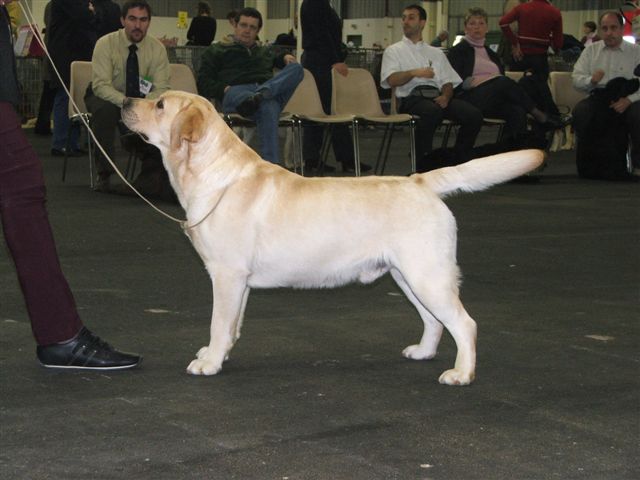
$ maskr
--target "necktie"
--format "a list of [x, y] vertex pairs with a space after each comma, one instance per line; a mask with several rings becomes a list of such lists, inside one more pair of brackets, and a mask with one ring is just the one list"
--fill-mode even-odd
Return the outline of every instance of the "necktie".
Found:
[[129, 46], [129, 53], [126, 64], [126, 91], [125, 93], [127, 97], [141, 98], [139, 79], [139, 71], [138, 58], [136, 53], [137, 45], [133, 44]]

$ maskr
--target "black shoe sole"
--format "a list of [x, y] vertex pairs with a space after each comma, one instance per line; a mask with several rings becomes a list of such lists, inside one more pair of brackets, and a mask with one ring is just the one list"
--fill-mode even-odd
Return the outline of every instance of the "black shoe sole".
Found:
[[42, 367], [50, 369], [78, 370], [87, 370], [104, 371], [123, 370], [130, 369], [134, 368], [138, 366], [142, 363], [142, 359], [136, 363], [129, 365], [120, 366], [104, 367], [73, 366], [61, 365], [51, 365], [39, 362]]

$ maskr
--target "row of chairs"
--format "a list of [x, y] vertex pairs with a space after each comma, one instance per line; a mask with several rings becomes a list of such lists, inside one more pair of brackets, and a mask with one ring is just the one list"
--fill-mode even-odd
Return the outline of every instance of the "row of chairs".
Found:
[[[312, 74], [305, 68], [303, 79], [289, 101], [285, 106], [280, 121], [280, 125], [292, 128], [294, 135], [294, 166], [304, 174], [304, 167], [302, 141], [302, 131], [304, 126], [313, 125], [325, 127], [319, 156], [321, 164], [325, 163], [329, 153], [333, 130], [336, 125], [345, 125], [350, 127], [353, 142], [355, 175], [360, 177], [360, 150], [359, 127], [363, 125], [382, 125], [384, 129], [375, 168], [376, 173], [383, 174], [396, 126], [410, 126], [410, 146], [411, 172], [416, 170], [416, 157], [414, 146], [415, 117], [408, 114], [386, 114], [382, 109], [374, 78], [368, 70], [360, 68], [350, 68], [346, 77], [333, 71], [332, 103], [330, 115], [324, 112], [315, 80]], [[254, 126], [253, 122], [236, 114], [227, 114], [224, 119], [232, 126]]]
[[[320, 125], [325, 131], [319, 157], [324, 164], [329, 153], [333, 128], [337, 125], [348, 125], [351, 131], [354, 151], [354, 168], [356, 176], [360, 175], [360, 155], [359, 126], [364, 125], [381, 125], [384, 129], [374, 171], [383, 175], [394, 132], [398, 126], [409, 126], [411, 173], [416, 171], [416, 155], [414, 143], [416, 116], [395, 112], [395, 95], [392, 94], [391, 113], [387, 115], [383, 112], [374, 79], [368, 70], [360, 68], [350, 68], [347, 77], [333, 72], [333, 82], [331, 114], [326, 114], [323, 109], [315, 80], [310, 72], [305, 69], [303, 79], [284, 109], [280, 121], [280, 126], [292, 128], [294, 151], [293, 157], [294, 165], [304, 175], [302, 132], [305, 125]], [[72, 62], [70, 92], [81, 113], [76, 113], [70, 101], [69, 116], [73, 124], [80, 122], [82, 117], [87, 121], [91, 119], [84, 102], [84, 96], [92, 74], [91, 62]], [[586, 95], [573, 89], [570, 72], [550, 72], [550, 87], [555, 103], [567, 113]], [[182, 64], [171, 64], [171, 88], [197, 94], [195, 77], [189, 66]], [[254, 126], [253, 122], [236, 114], [228, 114], [224, 118], [230, 126]], [[498, 127], [498, 139], [502, 136], [504, 120], [487, 118], [484, 124]], [[445, 120], [443, 140], [445, 146], [455, 125]], [[135, 152], [129, 152], [128, 174], [135, 170]], [[89, 135], [89, 157], [91, 181], [93, 182], [91, 139]], [[517, 81], [522, 76], [522, 72], [507, 72], [508, 76]], [[65, 180], [68, 158], [64, 158], [62, 179]]]

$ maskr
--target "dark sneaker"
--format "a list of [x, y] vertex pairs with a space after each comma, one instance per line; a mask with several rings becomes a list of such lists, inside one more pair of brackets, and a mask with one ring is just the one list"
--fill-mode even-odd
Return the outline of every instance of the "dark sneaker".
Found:
[[83, 327], [79, 333], [72, 339], [67, 341], [50, 345], [37, 347], [37, 358], [43, 366], [49, 368], [81, 369], [96, 370], [118, 370], [136, 367], [142, 360], [141, 356], [116, 351], [109, 344], [90, 332], [87, 328]]
[[262, 93], [257, 93], [249, 97], [239, 104], [236, 108], [237, 113], [244, 117], [252, 117], [257, 111], [262, 101], [263, 97]]

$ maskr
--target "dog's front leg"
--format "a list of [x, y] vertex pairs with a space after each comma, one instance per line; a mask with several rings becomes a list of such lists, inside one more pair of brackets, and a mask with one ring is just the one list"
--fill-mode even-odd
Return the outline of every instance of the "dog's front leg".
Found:
[[197, 358], [191, 362], [187, 368], [187, 372], [196, 375], [213, 375], [219, 372], [225, 359], [237, 337], [238, 324], [248, 295], [248, 288], [246, 284], [246, 277], [232, 273], [222, 273], [216, 272], [214, 276], [213, 293], [214, 302], [210, 333], [210, 341], [209, 345], [200, 349], [197, 354]]

